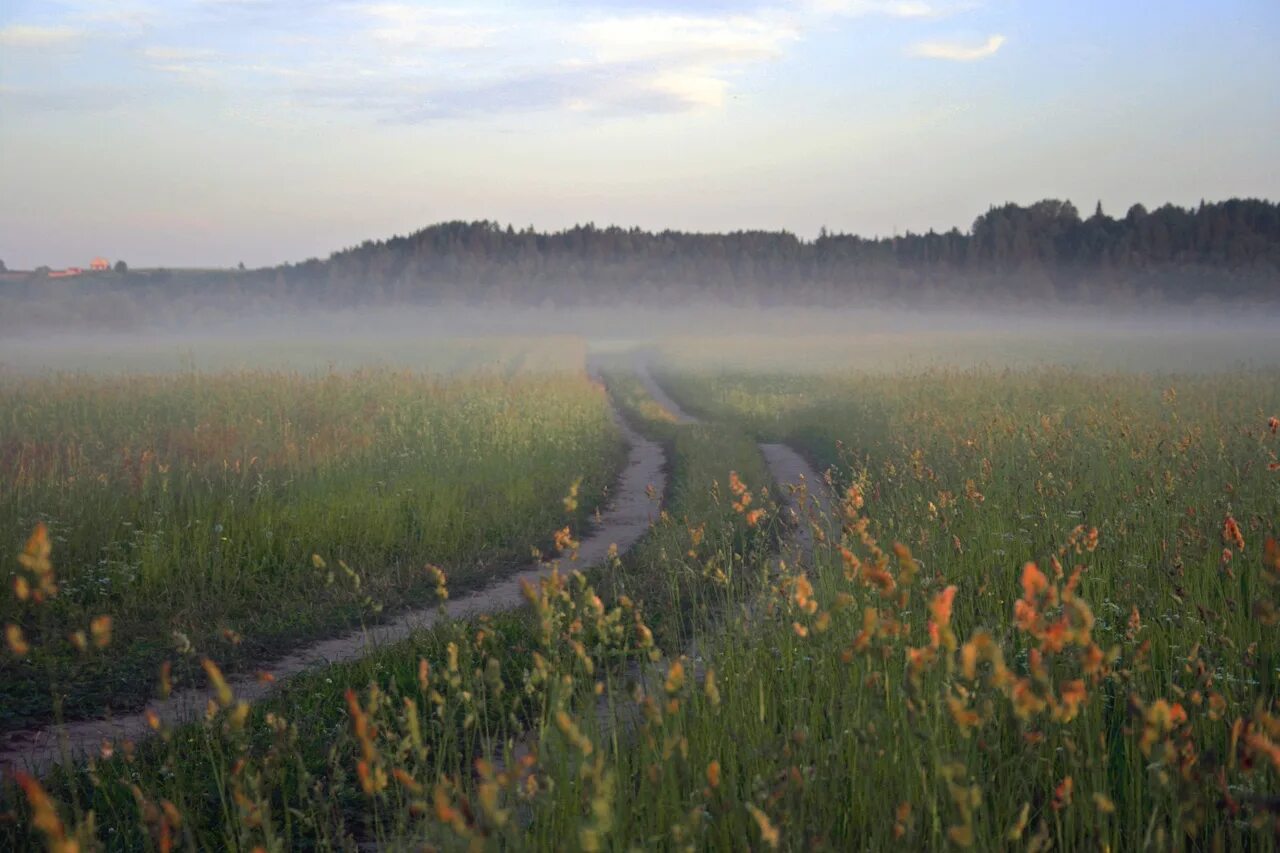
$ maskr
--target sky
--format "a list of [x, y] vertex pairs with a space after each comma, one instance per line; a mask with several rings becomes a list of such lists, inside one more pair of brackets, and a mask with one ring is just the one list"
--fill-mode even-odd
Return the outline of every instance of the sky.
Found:
[[968, 226], [991, 205], [1061, 197], [1120, 216], [1131, 204], [1194, 203], [1236, 196], [1280, 197], [1280, 3], [1275, 0], [1109, 0], [711, 0], [699, 3], [566, 0], [559, 2], [368, 2], [345, 0], [0, 0], [0, 259], [10, 267], [85, 265], [96, 255], [140, 266], [254, 266], [297, 261], [452, 219], [485, 219], [552, 230], [585, 222], [694, 230], [782, 229], [810, 236], [822, 228], [871, 236]]

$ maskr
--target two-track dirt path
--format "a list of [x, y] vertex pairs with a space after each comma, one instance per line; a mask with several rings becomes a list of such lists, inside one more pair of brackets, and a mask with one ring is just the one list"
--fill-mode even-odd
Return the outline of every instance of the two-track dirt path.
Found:
[[[779, 495], [783, 508], [794, 514], [795, 527], [789, 549], [799, 553], [794, 556], [807, 556], [812, 554], [814, 538], [810, 520], [815, 518], [819, 524], [832, 518], [833, 496], [825, 479], [819, 476], [805, 459], [788, 445], [776, 443], [760, 443], [759, 447], [771, 476], [783, 492]], [[698, 419], [682, 409], [654, 378], [647, 362], [637, 361], [635, 367], [637, 374], [651, 398], [666, 410], [678, 424], [698, 424]]]
[[[649, 495], [665, 493], [665, 455], [661, 446], [633, 431], [614, 409], [613, 417], [630, 447], [628, 462], [606, 506], [591, 530], [581, 536], [577, 560], [570, 565], [584, 568], [604, 563], [615, 546], [620, 553], [631, 547], [647, 530], [660, 510]], [[405, 639], [417, 630], [429, 628], [441, 618], [438, 604], [402, 611], [385, 622], [305, 646], [259, 669], [271, 675], [274, 682], [251, 675], [228, 680], [237, 698], [253, 702], [267, 695], [278, 685], [304, 671], [328, 664], [361, 659], [374, 649]], [[152, 734], [145, 712], [50, 726], [38, 731], [10, 733], [0, 745], [0, 766], [43, 772], [68, 757], [75, 759], [100, 750], [105, 742], [138, 740]], [[535, 583], [551, 570], [552, 564], [533, 563], [484, 587], [449, 601], [444, 609], [451, 620], [515, 609], [524, 602], [522, 584]], [[210, 694], [203, 687], [175, 691], [167, 700], [150, 702], [147, 707], [169, 726], [202, 716]]]
[[[12, 732], [0, 741], [0, 769], [11, 767], [39, 773], [68, 758], [75, 760], [101, 750], [104, 744], [143, 739], [152, 734], [146, 711], [154, 712], [167, 727], [201, 717], [210, 696], [205, 688], [189, 688], [173, 692], [166, 700], [151, 701], [144, 712], [49, 726], [35, 732]], [[615, 547], [619, 553], [626, 551], [647, 531], [660, 510], [650, 495], [665, 493], [665, 453], [660, 445], [635, 432], [614, 409], [613, 418], [630, 446], [628, 462], [608, 503], [591, 530], [581, 537], [575, 566], [585, 568], [603, 563]], [[407, 638], [415, 631], [432, 627], [440, 618], [440, 608], [434, 604], [399, 612], [388, 621], [305, 646], [258, 669], [272, 676], [270, 680], [247, 674], [228, 681], [238, 700], [258, 701], [295, 675], [329, 664], [359, 660], [375, 649]], [[813, 540], [810, 517], [829, 517], [832, 500], [825, 482], [799, 454], [783, 444], [760, 444], [760, 448], [774, 481], [781, 487], [780, 502], [797, 520], [789, 548], [792, 561], [802, 560], [812, 554]], [[449, 601], [443, 609], [448, 618], [461, 619], [518, 608], [524, 601], [523, 584], [534, 583], [551, 571], [552, 564], [533, 563], [484, 587]], [[652, 398], [672, 415], [677, 423], [690, 424], [699, 422], [680, 407], [654, 379], [645, 362], [637, 362], [637, 372]]]

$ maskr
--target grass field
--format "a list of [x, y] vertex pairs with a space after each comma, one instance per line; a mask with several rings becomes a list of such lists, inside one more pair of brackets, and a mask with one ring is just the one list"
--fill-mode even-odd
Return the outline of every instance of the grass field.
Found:
[[1273, 371], [1201, 376], [1148, 376], [1039, 369], [1024, 372], [935, 370], [913, 375], [667, 375], [668, 388], [691, 410], [741, 423], [762, 437], [790, 442], [833, 471], [857, 499], [846, 506], [844, 539], [819, 557], [808, 586], [778, 584], [778, 622], [725, 642], [714, 660], [723, 677], [721, 720], [689, 719], [691, 763], [718, 760], [739, 791], [753, 779], [777, 779], [770, 821], [795, 846], [942, 846], [1140, 849], [1269, 847], [1275, 840], [1277, 639], [1280, 503], [1280, 382]]
[[[606, 567], [545, 582], [527, 609], [468, 623], [446, 623], [362, 661], [308, 673], [252, 708], [213, 688], [208, 718], [78, 767], [5, 788], [0, 846], [22, 848], [75, 837], [86, 848], [340, 848], [376, 841], [395, 849], [945, 849], [1264, 850], [1279, 847], [1280, 711], [1275, 706], [1280, 649], [1280, 380], [1272, 369], [1227, 364], [1195, 373], [1136, 373], [1135, 364], [995, 366], [895, 368], [880, 357], [856, 368], [769, 371], [721, 347], [711, 358], [681, 342], [668, 349], [660, 382], [702, 424], [674, 425], [623, 366], [606, 374], [612, 398], [628, 419], [666, 446], [671, 476], [663, 517], [633, 551]], [[782, 566], [770, 555], [786, 529], [755, 441], [786, 442], [831, 474], [843, 502], [810, 560]], [[535, 540], [562, 523], [564, 476], [591, 435], [604, 472], [613, 447], [599, 390], [580, 379], [562, 388], [584, 411], [563, 468], [514, 512], [529, 523], [506, 534]], [[557, 435], [567, 420], [531, 403], [531, 435]], [[54, 541], [52, 560], [59, 577], [77, 571], [71, 542]], [[504, 393], [537, 397], [538, 379], [505, 379]], [[452, 380], [447, 388], [476, 395], [498, 380]], [[126, 653], [118, 634], [85, 668]], [[506, 467], [528, 464], [529, 444], [511, 443]], [[333, 550], [359, 531], [323, 527]], [[44, 500], [74, 508], [71, 490], [51, 489]], [[443, 480], [457, 492], [474, 474]], [[450, 541], [434, 529], [422, 541]]]
[[[152, 692], [158, 665], [178, 645], [188, 644], [233, 666], [279, 653], [302, 639], [376, 618], [382, 608], [419, 600], [434, 586], [423, 565], [443, 565], [458, 587], [482, 581], [499, 567], [522, 561], [567, 519], [559, 500], [582, 478], [578, 521], [596, 505], [621, 463], [622, 446], [602, 391], [580, 372], [453, 377], [380, 369], [317, 374], [247, 371], [117, 377], [73, 376], [25, 378], [0, 383], [0, 495], [0, 530], [8, 543], [20, 542], [40, 522], [46, 523], [59, 565], [58, 595], [37, 611], [10, 595], [0, 601], [0, 621], [22, 626], [37, 653], [0, 663], [0, 725], [12, 727], [50, 716], [52, 677], [66, 713], [73, 716], [132, 705]], [[103, 615], [112, 619], [112, 654], [81, 655], [69, 637]], [[11, 560], [3, 569], [7, 588], [22, 573]]]

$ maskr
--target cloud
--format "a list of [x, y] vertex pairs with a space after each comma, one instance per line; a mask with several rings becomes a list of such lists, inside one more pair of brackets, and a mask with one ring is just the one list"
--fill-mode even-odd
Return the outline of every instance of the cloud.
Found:
[[927, 41], [917, 43], [910, 48], [909, 54], [917, 57], [968, 62], [987, 58], [995, 54], [1006, 41], [1004, 35], [994, 34], [987, 38], [985, 42], [976, 45], [950, 41]]
[[[340, 63], [311, 67], [291, 82], [291, 94], [301, 104], [368, 111], [391, 123], [421, 123], [455, 118], [558, 111], [604, 116], [663, 114], [719, 108], [725, 104], [733, 76], [750, 65], [778, 59], [801, 34], [788, 17], [771, 12], [709, 14], [622, 12], [587, 17], [555, 15], [531, 18], [518, 31], [479, 11], [422, 10], [399, 4], [373, 4], [359, 7], [361, 24]], [[484, 61], [457, 61], [458, 49], [481, 50]]]
[[39, 49], [69, 45], [81, 39], [84, 34], [81, 30], [64, 26], [54, 26], [50, 27], [14, 24], [0, 28], [0, 44], [7, 47]]
[[392, 48], [448, 50], [475, 49], [492, 45], [495, 35], [500, 31], [499, 27], [482, 22], [478, 16], [459, 9], [425, 8], [402, 3], [379, 3], [364, 6], [359, 9], [372, 21], [368, 32], [373, 38]]
[[666, 95], [672, 105], [682, 109], [716, 108], [723, 106], [728, 86], [728, 82], [712, 75], [692, 70], [662, 72], [649, 81], [650, 88], [656, 93]]
[[973, 9], [977, 3], [946, 0], [931, 2], [923, 0], [798, 0], [798, 4], [807, 11], [825, 15], [838, 15], [851, 17], [876, 15], [910, 19], [937, 19]]
[[148, 60], [159, 63], [187, 62], [209, 60], [218, 54], [214, 51], [209, 49], [162, 47], [146, 47], [141, 54]]
[[665, 71], [643, 62], [616, 63], [566, 62], [550, 67], [535, 66], [512, 70], [491, 80], [466, 79], [428, 83], [412, 77], [393, 81], [381, 78], [360, 79], [345, 77], [298, 85], [294, 91], [299, 101], [309, 106], [365, 110], [392, 124], [418, 124], [446, 120], [558, 111], [602, 116], [669, 114], [722, 106], [728, 84], [715, 76], [694, 70]]
[[573, 38], [599, 60], [609, 62], [645, 60], [674, 60], [682, 62], [729, 63], [757, 61], [779, 57], [785, 43], [798, 39], [800, 34], [796, 28], [782, 19], [765, 15], [749, 16], [739, 15], [716, 17], [677, 15], [640, 15], [608, 18], [580, 24]]
[[[934, 19], [976, 6], [978, 0], [709, 0], [696, 6], [669, 0], [568, 0], [567, 5], [544, 0], [515, 15], [501, 5], [473, 0], [217, 0], [64, 0], [69, 15], [45, 22], [60, 27], [11, 26], [0, 31], [0, 43], [56, 43], [81, 37], [97, 45], [107, 33], [143, 60], [150, 72], [200, 88], [215, 80], [231, 102], [246, 108], [272, 104], [303, 109], [355, 111], [396, 123], [541, 112], [584, 113], [600, 116], [664, 114], [724, 108], [739, 78], [755, 68], [785, 58], [807, 34], [846, 17], [877, 16], [913, 21]], [[935, 43], [916, 45], [913, 55], [973, 60], [996, 51], [1003, 39], [998, 36], [979, 48]], [[103, 18], [127, 9], [128, 19]]]

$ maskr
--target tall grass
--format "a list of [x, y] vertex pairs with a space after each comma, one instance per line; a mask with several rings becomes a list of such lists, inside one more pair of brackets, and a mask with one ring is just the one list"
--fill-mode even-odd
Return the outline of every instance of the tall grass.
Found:
[[[584, 514], [596, 504], [621, 462], [622, 446], [603, 393], [580, 373], [442, 378], [411, 372], [381, 369], [313, 375], [262, 371], [158, 376], [29, 378], [0, 383], [0, 538], [19, 543], [37, 522], [47, 523], [59, 555], [60, 589], [34, 630], [42, 652], [30, 658], [0, 662], [0, 702], [7, 727], [50, 716], [50, 697], [34, 684], [49, 665], [60, 671], [69, 713], [101, 711], [105, 704], [127, 705], [150, 692], [157, 663], [178, 641], [231, 664], [276, 653], [303, 638], [376, 617], [380, 608], [420, 600], [432, 583], [422, 570], [426, 562], [444, 565], [459, 586], [482, 581], [503, 565], [522, 559], [564, 520], [559, 500], [581, 476]], [[85, 665], [64, 638], [102, 613], [114, 618], [116, 641], [112, 658]], [[0, 622], [19, 621], [19, 604], [7, 596], [0, 604]], [[333, 570], [316, 570], [311, 555], [319, 554]]]
[[[676, 480], [665, 499], [668, 511], [633, 552], [584, 576], [557, 579], [534, 591], [532, 611], [485, 618], [475, 624], [448, 622], [360, 661], [299, 676], [259, 706], [241, 708], [233, 697], [214, 703], [208, 722], [171, 729], [157, 721], [161, 737], [45, 779], [59, 800], [67, 834], [80, 833], [86, 844], [133, 850], [161, 843], [162, 837], [201, 847], [332, 848], [374, 838], [397, 847], [422, 836], [446, 847], [471, 845], [478, 837], [465, 825], [483, 821], [488, 842], [559, 848], [563, 831], [576, 838], [577, 820], [571, 797], [544, 804], [542, 797], [578, 784], [568, 761], [562, 713], [582, 716], [584, 731], [623, 743], [626, 726], [599, 729], [597, 683], [620, 717], [630, 717], [627, 689], [636, 676], [627, 663], [649, 664], [664, 637], [676, 649], [741, 589], [769, 541], [763, 520], [751, 525], [732, 505], [731, 471], [757, 485], [758, 506], [768, 505], [763, 468], [756, 447], [731, 428], [708, 426], [695, 431], [669, 430], [659, 421], [644, 421], [646, 431], [671, 443]], [[15, 832], [0, 839], [20, 848], [39, 842], [29, 804]], [[618, 376], [621, 407], [632, 414], [645, 400], [638, 385]], [[382, 731], [367, 749], [354, 722]], [[454, 797], [484, 797], [484, 817]], [[615, 603], [605, 609], [591, 582]], [[427, 813], [447, 821], [422, 823]], [[451, 836], [461, 825], [463, 841]]]
[[665, 376], [666, 383], [691, 409], [803, 447], [812, 458], [832, 461], [843, 500], [808, 564], [782, 567], [763, 546], [779, 521], [758, 465], [734, 426], [665, 426], [637, 387], [614, 379], [622, 404], [677, 449], [668, 515], [629, 559], [590, 576], [554, 577], [530, 592], [530, 611], [472, 624], [451, 623], [359, 664], [317, 672], [257, 710], [216, 694], [206, 723], [165, 732], [162, 739], [6, 794], [18, 818], [14, 847], [66, 836], [125, 849], [180, 844], [248, 849], [334, 848], [375, 841], [388, 848], [531, 849], [1276, 849], [1280, 745], [1275, 683], [1280, 615], [1280, 424], [1275, 380], [1248, 375], [1146, 382], [1128, 375], [969, 372], [897, 377]]

